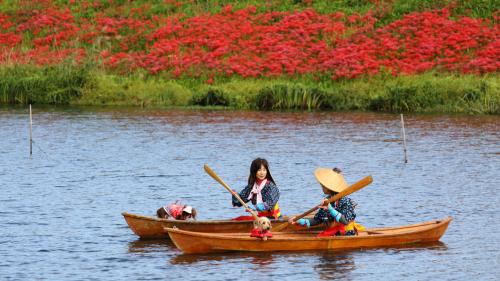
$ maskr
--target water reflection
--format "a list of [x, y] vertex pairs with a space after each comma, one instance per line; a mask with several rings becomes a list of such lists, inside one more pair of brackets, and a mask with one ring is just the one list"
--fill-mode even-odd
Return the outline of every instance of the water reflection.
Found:
[[314, 270], [318, 273], [318, 277], [322, 280], [342, 279], [346, 279], [355, 268], [355, 262], [351, 252], [323, 252], [320, 256], [317, 264], [313, 266]]
[[228, 262], [235, 261], [239, 261], [243, 260], [249, 263], [257, 266], [257, 268], [264, 268], [272, 264], [273, 264], [275, 254], [268, 252], [261, 253], [228, 253], [193, 255], [195, 254], [183, 254], [173, 257], [170, 261], [171, 264], [192, 264], [208, 262], [217, 261], [223, 261]]
[[129, 243], [128, 246], [128, 252], [131, 253], [146, 253], [164, 251], [174, 251], [177, 249], [176, 248], [172, 241], [171, 241], [167, 239], [143, 240], [139, 239], [137, 240]]
[[356, 267], [354, 255], [362, 251], [365, 252], [369, 251], [378, 252], [383, 251], [390, 255], [396, 255], [402, 252], [411, 251], [411, 252], [420, 251], [445, 251], [449, 248], [442, 242], [438, 241], [436, 242], [422, 243], [397, 246], [393, 246], [384, 248], [363, 249], [365, 250], [355, 249], [350, 251], [332, 252], [322, 252], [319, 258], [318, 263], [313, 266], [314, 270], [318, 273], [318, 277], [322, 280], [343, 279], [350, 279], [350, 273], [356, 269]]
[[436, 242], [432, 242], [413, 244], [403, 245], [390, 247], [388, 248], [384, 248], [385, 251], [390, 251], [394, 253], [396, 253], [408, 251], [419, 251], [423, 250], [428, 251], [428, 250], [437, 251], [444, 251], [448, 250], [448, 248], [446, 244], [440, 241], [434, 241]]

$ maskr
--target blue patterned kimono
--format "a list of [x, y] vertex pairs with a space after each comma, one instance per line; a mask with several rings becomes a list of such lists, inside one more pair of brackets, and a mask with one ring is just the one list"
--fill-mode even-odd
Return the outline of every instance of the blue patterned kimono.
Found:
[[[275, 206], [278, 202], [280, 194], [278, 187], [272, 182], [268, 180], [264, 187], [262, 188], [261, 192], [262, 198], [264, 205], [265, 210], [272, 212]], [[252, 190], [253, 185], [247, 185], [239, 194], [242, 200], [246, 203], [250, 201], [248, 198]], [[232, 196], [232, 205], [236, 207], [240, 207], [243, 205], [235, 198], [237, 197]]]
[[[344, 197], [336, 202], [331, 203], [332, 207], [343, 215], [347, 222], [353, 221], [356, 217], [354, 209], [355, 204], [354, 201], [347, 197]], [[310, 226], [316, 225], [322, 223], [328, 227], [330, 222], [335, 222], [335, 219], [328, 210], [323, 209], [319, 209], [315, 216], [310, 221]], [[345, 232], [345, 235], [356, 235], [356, 233], [353, 229]]]

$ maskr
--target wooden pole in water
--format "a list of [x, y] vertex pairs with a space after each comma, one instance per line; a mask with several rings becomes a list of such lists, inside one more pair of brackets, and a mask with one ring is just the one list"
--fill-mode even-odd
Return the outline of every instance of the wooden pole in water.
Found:
[[404, 156], [404, 162], [406, 163], [408, 162], [407, 153], [406, 139], [405, 134], [405, 130], [404, 123], [403, 114], [401, 114], [402, 133], [403, 140]]
[[31, 103], [29, 106], [29, 110], [30, 126], [30, 133], [29, 131], [30, 135], [30, 157], [32, 154], [32, 142], [33, 144], [32, 135], [32, 112]]

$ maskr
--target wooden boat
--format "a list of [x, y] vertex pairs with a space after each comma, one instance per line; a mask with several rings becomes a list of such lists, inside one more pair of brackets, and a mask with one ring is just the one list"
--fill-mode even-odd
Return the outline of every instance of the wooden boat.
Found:
[[250, 237], [248, 233], [205, 233], [189, 231], [172, 228], [165, 228], [174, 244], [185, 253], [205, 253], [229, 251], [289, 251], [312, 250], [336, 250], [358, 248], [385, 247], [438, 241], [447, 229], [448, 225], [452, 219], [449, 217], [444, 219], [404, 226], [394, 227], [374, 228], [368, 229], [357, 236], [345, 236], [317, 237], [318, 231], [308, 232], [283, 232], [273, 233], [273, 237], [266, 240], [259, 238]]
[[[173, 228], [174, 226], [179, 229], [198, 232], [219, 233], [249, 233], [253, 227], [253, 221], [214, 220], [199, 220], [193, 221], [175, 220], [144, 216], [123, 212], [122, 214], [130, 228], [134, 233], [142, 239], [150, 239], [169, 238], [168, 234], [163, 228]], [[294, 225], [290, 225], [284, 229], [286, 231], [308, 231], [307, 229]], [[286, 222], [287, 217], [281, 220], [271, 220], [273, 228]]]

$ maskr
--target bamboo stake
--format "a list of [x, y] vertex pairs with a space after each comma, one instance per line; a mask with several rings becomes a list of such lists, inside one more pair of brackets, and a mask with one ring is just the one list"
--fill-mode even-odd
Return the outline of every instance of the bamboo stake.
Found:
[[32, 145], [33, 141], [32, 136], [32, 108], [30, 103], [29, 108], [29, 117], [30, 121], [29, 126], [30, 130], [29, 128], [30, 140], [30, 157], [32, 154]]
[[403, 141], [404, 157], [404, 162], [406, 163], [408, 162], [407, 151], [406, 141], [405, 130], [403, 114], [401, 114], [402, 133]]

